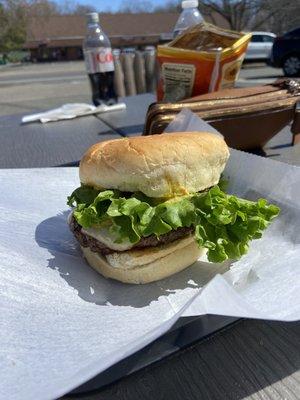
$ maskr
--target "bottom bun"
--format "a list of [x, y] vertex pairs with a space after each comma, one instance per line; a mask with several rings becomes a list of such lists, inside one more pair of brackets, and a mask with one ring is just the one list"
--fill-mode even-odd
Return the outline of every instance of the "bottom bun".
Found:
[[[87, 247], [81, 247], [84, 255], [90, 266], [105, 277], [114, 279], [125, 283], [142, 284], [153, 282], [170, 276], [185, 269], [196, 261], [200, 257], [204, 250], [198, 246], [193, 238], [183, 247], [178, 245], [179, 240], [168, 246], [171, 251], [159, 258], [157, 258], [153, 261], [143, 265], [139, 265], [132, 268], [118, 268], [111, 266], [106, 258], [98, 253], [92, 251]], [[157, 247], [153, 250], [157, 253]]]

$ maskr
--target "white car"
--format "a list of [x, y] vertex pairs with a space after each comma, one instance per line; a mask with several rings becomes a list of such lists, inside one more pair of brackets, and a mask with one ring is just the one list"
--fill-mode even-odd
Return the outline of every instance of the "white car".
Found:
[[252, 36], [251, 40], [248, 45], [247, 51], [245, 56], [245, 60], [266, 60], [264, 61], [270, 60], [273, 43], [276, 37], [275, 33], [265, 32], [252, 32]]

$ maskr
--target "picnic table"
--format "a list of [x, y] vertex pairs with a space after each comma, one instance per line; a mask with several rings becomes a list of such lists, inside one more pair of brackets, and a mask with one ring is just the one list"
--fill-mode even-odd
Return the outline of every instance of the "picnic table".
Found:
[[[191, 338], [182, 337], [188, 332], [183, 330], [173, 331], [173, 336], [182, 335], [174, 338], [184, 344], [168, 352], [168, 343], [162, 339], [152, 348], [164, 355], [161, 360], [95, 392], [79, 396], [85, 400], [131, 399], [171, 399], [176, 400], [205, 399], [280, 399], [295, 400], [300, 398], [300, 323], [287, 323], [256, 320], [243, 320], [229, 319], [224, 322], [224, 317], [210, 316], [200, 324], [192, 323], [189, 333], [197, 337], [197, 329], [202, 329], [202, 341], [195, 341], [191, 346]], [[85, 150], [92, 144], [104, 140], [141, 134], [147, 106], [155, 100], [153, 94], [126, 97], [127, 110], [47, 124], [43, 125], [39, 123], [21, 125], [21, 115], [0, 117], [0, 168], [54, 167], [76, 166]], [[266, 151], [269, 156], [295, 165], [300, 164], [300, 147], [290, 147], [291, 135], [288, 127], [274, 138], [266, 147]], [[226, 328], [213, 335], [209, 335], [210, 331], [205, 326], [206, 322], [215, 324], [216, 331], [226, 324]], [[178, 323], [182, 325], [187, 321], [182, 321]], [[171, 353], [170, 357], [163, 357]], [[72, 396], [65, 396], [66, 400]], [[190, 344], [184, 349], [186, 343]]]

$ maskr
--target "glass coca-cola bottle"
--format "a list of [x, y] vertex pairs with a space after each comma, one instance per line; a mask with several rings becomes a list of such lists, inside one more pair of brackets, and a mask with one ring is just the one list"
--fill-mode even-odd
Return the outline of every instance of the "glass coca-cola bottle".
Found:
[[83, 45], [83, 50], [86, 68], [92, 88], [92, 100], [96, 107], [102, 104], [110, 105], [117, 103], [117, 97], [114, 88], [114, 63], [111, 45], [110, 41], [99, 25], [99, 17], [97, 13], [89, 13], [87, 16], [87, 33]]

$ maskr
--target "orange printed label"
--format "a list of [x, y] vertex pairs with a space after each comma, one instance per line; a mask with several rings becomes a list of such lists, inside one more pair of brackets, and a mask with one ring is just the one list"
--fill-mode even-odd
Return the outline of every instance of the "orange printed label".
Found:
[[[160, 78], [158, 83], [157, 92], [158, 101], [162, 101], [173, 102], [194, 96], [225, 88], [233, 87], [239, 73], [251, 35], [228, 31], [205, 24], [198, 28], [201, 36], [201, 28], [208, 37], [212, 30], [214, 34], [211, 39], [216, 41], [217, 36], [214, 30], [218, 33], [220, 38], [224, 35], [227, 47], [220, 47], [215, 43], [211, 51], [206, 46], [205, 51], [174, 47], [179, 43], [188, 43], [187, 39], [189, 34], [192, 38], [191, 43], [195, 38], [194, 32], [197, 27], [190, 30], [180, 38], [175, 40], [168, 45], [158, 46], [157, 57], [160, 67]], [[231, 45], [227, 46], [230, 40]]]

